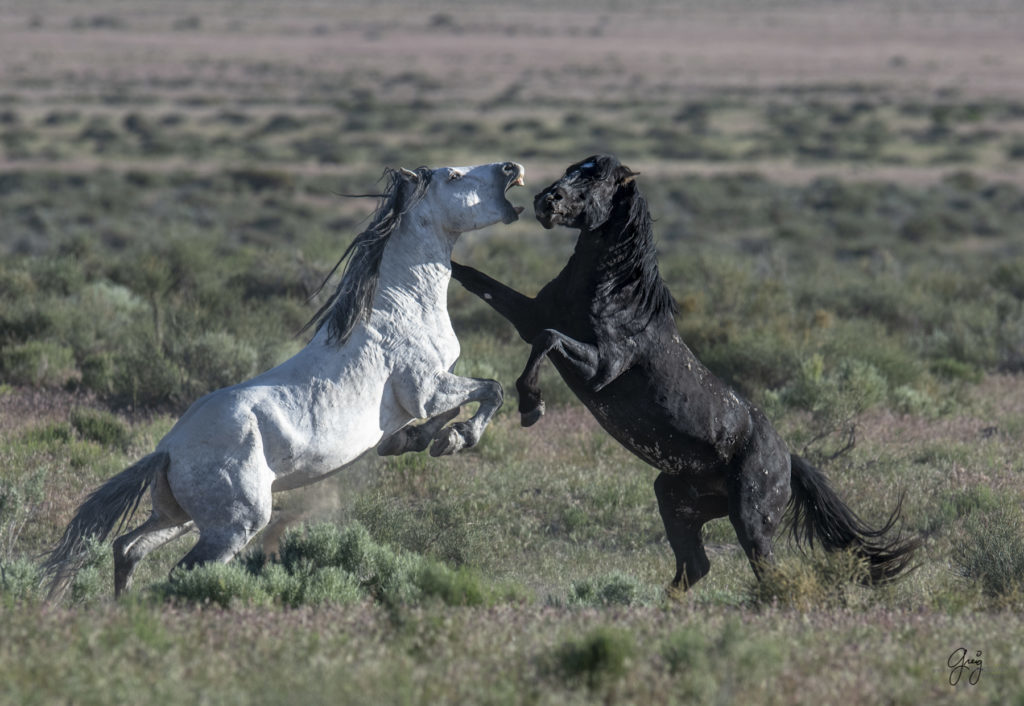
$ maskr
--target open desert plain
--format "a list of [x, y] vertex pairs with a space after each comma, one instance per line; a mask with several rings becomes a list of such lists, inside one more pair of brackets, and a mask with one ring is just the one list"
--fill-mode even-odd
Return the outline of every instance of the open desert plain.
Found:
[[[0, 704], [1017, 704], [1024, 701], [1024, 5], [1016, 0], [539, 1], [263, 0], [8, 0], [0, 3]], [[517, 222], [463, 234], [453, 256], [531, 295], [556, 275], [573, 251], [576, 231], [542, 228], [533, 216], [532, 195], [593, 153], [613, 153], [634, 171], [652, 212], [661, 273], [675, 298], [680, 336], [710, 369], [763, 411], [793, 450], [817, 465], [863, 521], [880, 526], [903, 495], [901, 531], [921, 541], [912, 572], [891, 584], [864, 586], [865, 566], [853, 555], [800, 549], [780, 532], [773, 565], [758, 583], [726, 517], [704, 526], [710, 573], [686, 593], [669, 586], [676, 569], [652, 487], [658, 473], [603, 431], [548, 363], [540, 375], [548, 411], [534, 427], [521, 428], [514, 383], [531, 351], [506, 321], [453, 280], [447, 293], [450, 318], [462, 345], [457, 374], [501, 381], [506, 401], [477, 446], [449, 457], [367, 454], [322, 483], [275, 495], [273, 521], [233, 562], [167, 576], [196, 538], [186, 533], [142, 562], [131, 593], [115, 601], [110, 543], [90, 542], [85, 565], [59, 600], [47, 602], [38, 567], [89, 492], [151, 451], [193, 400], [273, 367], [306, 345], [299, 331], [326, 299], [316, 289], [373, 212], [382, 183], [384, 169], [515, 161], [526, 167], [526, 186], [507, 195], [526, 209]]]

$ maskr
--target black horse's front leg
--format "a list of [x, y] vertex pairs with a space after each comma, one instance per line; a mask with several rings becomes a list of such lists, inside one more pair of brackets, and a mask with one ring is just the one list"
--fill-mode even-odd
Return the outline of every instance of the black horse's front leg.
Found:
[[597, 346], [580, 342], [552, 329], [544, 329], [532, 342], [532, 350], [523, 372], [516, 382], [522, 426], [527, 427], [537, 422], [544, 413], [545, 407], [538, 384], [539, 369], [542, 362], [550, 354], [558, 354], [573, 368], [573, 372], [583, 380], [590, 381], [596, 379], [600, 366], [600, 356]]
[[535, 299], [528, 297], [475, 269], [452, 261], [452, 276], [469, 291], [482, 299], [513, 325], [524, 340], [530, 343], [543, 327]]

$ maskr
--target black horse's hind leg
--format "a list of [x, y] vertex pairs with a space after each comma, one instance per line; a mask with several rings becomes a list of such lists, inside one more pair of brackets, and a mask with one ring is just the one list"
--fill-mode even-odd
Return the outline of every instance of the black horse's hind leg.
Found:
[[690, 483], [685, 477], [662, 472], [653, 484], [659, 508], [669, 542], [676, 559], [676, 573], [671, 586], [685, 590], [692, 586], [709, 572], [710, 562], [705, 551], [702, 535], [702, 527], [708, 520], [726, 515], [727, 509], [725, 498], [713, 496], [696, 496]]
[[521, 422], [524, 427], [530, 426], [540, 419], [544, 412], [544, 405], [538, 383], [540, 365], [548, 354], [558, 354], [574, 368], [574, 373], [583, 380], [592, 381], [597, 374], [600, 363], [599, 351], [596, 346], [580, 342], [552, 329], [544, 329], [532, 342], [532, 350], [523, 372], [516, 382], [516, 386], [519, 397], [519, 410], [521, 414]]
[[774, 563], [773, 544], [774, 535], [780, 524], [791, 494], [790, 483], [790, 458], [788, 449], [758, 410], [753, 410], [752, 418], [755, 426], [750, 441], [742, 453], [736, 457], [730, 465], [732, 474], [729, 480], [728, 513], [740, 543], [746, 553], [755, 575], [760, 579], [763, 567]]
[[504, 284], [473, 268], [452, 261], [452, 276], [469, 291], [482, 299], [513, 325], [524, 340], [530, 342], [544, 326], [535, 299], [522, 294]]

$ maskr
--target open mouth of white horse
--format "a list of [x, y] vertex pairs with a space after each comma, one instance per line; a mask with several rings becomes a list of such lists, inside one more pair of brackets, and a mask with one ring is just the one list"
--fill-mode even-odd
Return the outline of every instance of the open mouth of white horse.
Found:
[[504, 193], [506, 194], [506, 217], [502, 222], [508, 224], [517, 221], [519, 216], [523, 213], [525, 207], [512, 204], [507, 198], [508, 192], [515, 186], [525, 187], [525, 181], [524, 179], [525, 171], [521, 166], [517, 175], [507, 183]]

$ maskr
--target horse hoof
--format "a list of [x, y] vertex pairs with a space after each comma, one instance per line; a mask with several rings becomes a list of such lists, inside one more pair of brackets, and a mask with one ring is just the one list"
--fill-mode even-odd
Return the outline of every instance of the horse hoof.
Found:
[[401, 431], [381, 441], [377, 448], [377, 452], [379, 456], [389, 456], [402, 454], [405, 449], [405, 434]]
[[689, 594], [684, 586], [679, 583], [672, 582], [665, 587], [665, 594], [668, 599], [674, 602], [681, 603], [687, 600]]
[[451, 455], [462, 449], [465, 445], [465, 441], [461, 434], [453, 428], [449, 428], [444, 436], [438, 437], [430, 447], [430, 456], [437, 457], [447, 455]]
[[536, 423], [545, 414], [545, 404], [542, 400], [538, 406], [531, 410], [521, 413], [521, 427], [529, 427]]

